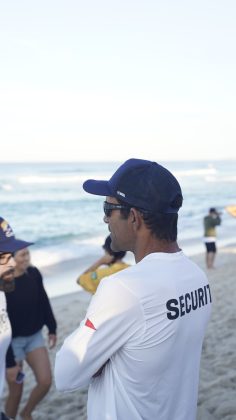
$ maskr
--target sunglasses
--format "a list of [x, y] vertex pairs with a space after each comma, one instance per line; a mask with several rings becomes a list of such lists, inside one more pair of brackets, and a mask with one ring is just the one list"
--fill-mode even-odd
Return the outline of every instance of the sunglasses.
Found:
[[127, 209], [128, 211], [130, 208], [130, 207], [125, 205], [110, 203], [106, 201], [105, 201], [103, 205], [103, 207], [104, 213], [106, 217], [110, 217], [113, 210]]

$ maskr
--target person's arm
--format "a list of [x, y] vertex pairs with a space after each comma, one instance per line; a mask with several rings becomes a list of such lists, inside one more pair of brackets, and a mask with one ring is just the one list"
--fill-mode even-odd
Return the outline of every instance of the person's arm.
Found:
[[110, 254], [105, 253], [105, 254], [90, 266], [82, 273], [85, 274], [96, 270], [102, 265], [108, 265], [112, 263], [114, 259], [114, 257], [109, 255]]
[[219, 213], [217, 212], [213, 215], [212, 220], [212, 222], [213, 226], [217, 226], [221, 224], [221, 218]]
[[44, 314], [44, 319], [45, 325], [47, 326], [49, 333], [48, 332], [48, 337], [49, 349], [53, 348], [56, 344], [57, 338], [56, 333], [57, 325], [56, 320], [54, 316], [50, 302], [44, 287], [41, 273], [37, 270], [40, 294], [41, 294], [40, 299], [42, 306], [42, 307]]
[[107, 266], [103, 268], [98, 268], [97, 270], [83, 274], [79, 277], [79, 284], [87, 291], [93, 294], [95, 293], [100, 282], [103, 278], [111, 275], [114, 274], [113, 268], [112, 264], [111, 266]]
[[16, 365], [15, 359], [11, 343], [10, 344], [7, 351], [6, 356], [6, 367], [9, 368], [15, 367]]
[[17, 364], [14, 366], [10, 367], [6, 369], [6, 377], [8, 382], [12, 383], [16, 383], [18, 373], [21, 371], [21, 367]]
[[[111, 274], [109, 270], [109, 266], [113, 260], [115, 258], [106, 253], [102, 257], [89, 267], [77, 278], [76, 282], [81, 286], [87, 291], [91, 293], [95, 293], [100, 282], [102, 278], [106, 276]], [[108, 266], [104, 268], [99, 268], [102, 266]]]
[[6, 372], [7, 380], [10, 382], [15, 383], [16, 381], [17, 376], [21, 369], [20, 365], [17, 363], [16, 363], [12, 347], [11, 343], [10, 342], [6, 355]]
[[44, 298], [45, 318], [45, 325], [47, 326], [48, 330], [48, 343], [49, 349], [51, 349], [55, 347], [57, 340], [57, 336], [56, 331], [57, 327], [57, 323], [53, 313], [51, 305], [48, 297], [44, 288], [43, 287], [44, 293], [43, 291]]
[[220, 225], [221, 224], [221, 220], [220, 213], [217, 213], [216, 222], [217, 220], [217, 225]]
[[130, 339], [143, 334], [144, 323], [143, 314], [138, 300], [128, 289], [120, 285], [116, 280], [111, 281], [104, 279], [98, 291], [91, 301], [86, 316], [80, 325], [78, 329], [65, 339], [64, 343], [56, 356], [55, 367], [55, 381], [57, 389], [61, 391], [71, 391], [88, 385], [93, 377], [101, 373], [103, 366], [110, 363], [110, 358]]

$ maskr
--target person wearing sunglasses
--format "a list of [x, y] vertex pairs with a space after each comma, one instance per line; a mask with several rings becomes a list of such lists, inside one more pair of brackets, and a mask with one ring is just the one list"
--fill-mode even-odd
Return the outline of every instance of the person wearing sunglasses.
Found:
[[103, 247], [104, 253], [101, 257], [85, 270], [83, 274], [78, 277], [77, 282], [80, 285], [87, 291], [93, 294], [95, 293], [100, 282], [103, 278], [111, 275], [130, 266], [123, 261], [123, 259], [127, 253], [123, 251], [116, 252], [111, 249], [111, 239], [109, 235], [105, 240]]
[[[31, 243], [15, 238], [13, 231], [7, 221], [0, 217], [0, 420], [4, 420], [9, 418], [1, 410], [1, 402], [3, 389], [4, 385], [5, 371], [6, 364], [5, 363], [6, 353], [11, 340], [11, 327], [6, 308], [6, 303], [5, 292], [10, 292], [14, 287], [14, 270], [15, 266], [14, 257], [15, 252], [31, 244]], [[11, 357], [12, 375], [16, 378], [20, 370], [19, 366], [15, 363], [13, 353], [9, 356]]]
[[55, 367], [55, 380], [58, 390], [71, 391], [89, 385], [87, 409], [88, 420], [124, 419], [135, 420], [161, 419], [166, 420], [195, 420], [196, 416], [200, 359], [203, 340], [211, 309], [211, 297], [209, 284], [204, 272], [183, 253], [177, 242], [177, 229], [178, 213], [183, 201], [181, 188], [177, 180], [169, 170], [155, 162], [141, 159], [130, 159], [119, 167], [109, 181], [101, 180], [87, 180], [83, 185], [84, 190], [89, 193], [106, 197], [104, 205], [104, 220], [110, 233], [112, 249], [117, 252], [123, 250], [133, 252], [136, 264], [129, 267], [103, 280], [92, 298], [85, 317], [76, 330], [66, 339], [56, 356]]

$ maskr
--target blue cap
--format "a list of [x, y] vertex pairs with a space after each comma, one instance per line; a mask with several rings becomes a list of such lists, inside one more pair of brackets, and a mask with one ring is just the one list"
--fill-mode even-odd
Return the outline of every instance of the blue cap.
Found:
[[146, 160], [132, 158], [123, 163], [114, 174], [109, 181], [101, 180], [96, 181], [90, 179], [84, 182], [83, 187], [86, 192], [96, 195], [115, 197], [128, 205], [155, 213], [155, 212], [164, 214], [177, 213], [182, 204], [183, 198], [181, 188], [177, 180], [170, 171], [157, 163]]
[[16, 239], [13, 231], [8, 222], [1, 217], [0, 218], [0, 252], [9, 253], [13, 253], [19, 250], [27, 247], [33, 244], [32, 242], [28, 242], [18, 239]]

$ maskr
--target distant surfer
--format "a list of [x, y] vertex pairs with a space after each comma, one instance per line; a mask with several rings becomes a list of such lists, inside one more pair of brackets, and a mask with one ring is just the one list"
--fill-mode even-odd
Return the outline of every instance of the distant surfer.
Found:
[[210, 208], [207, 216], [205, 216], [203, 221], [204, 223], [204, 240], [206, 247], [206, 265], [208, 269], [210, 269], [214, 268], [214, 262], [217, 248], [216, 247], [216, 226], [220, 225], [221, 224], [221, 220], [220, 213], [214, 208]]

